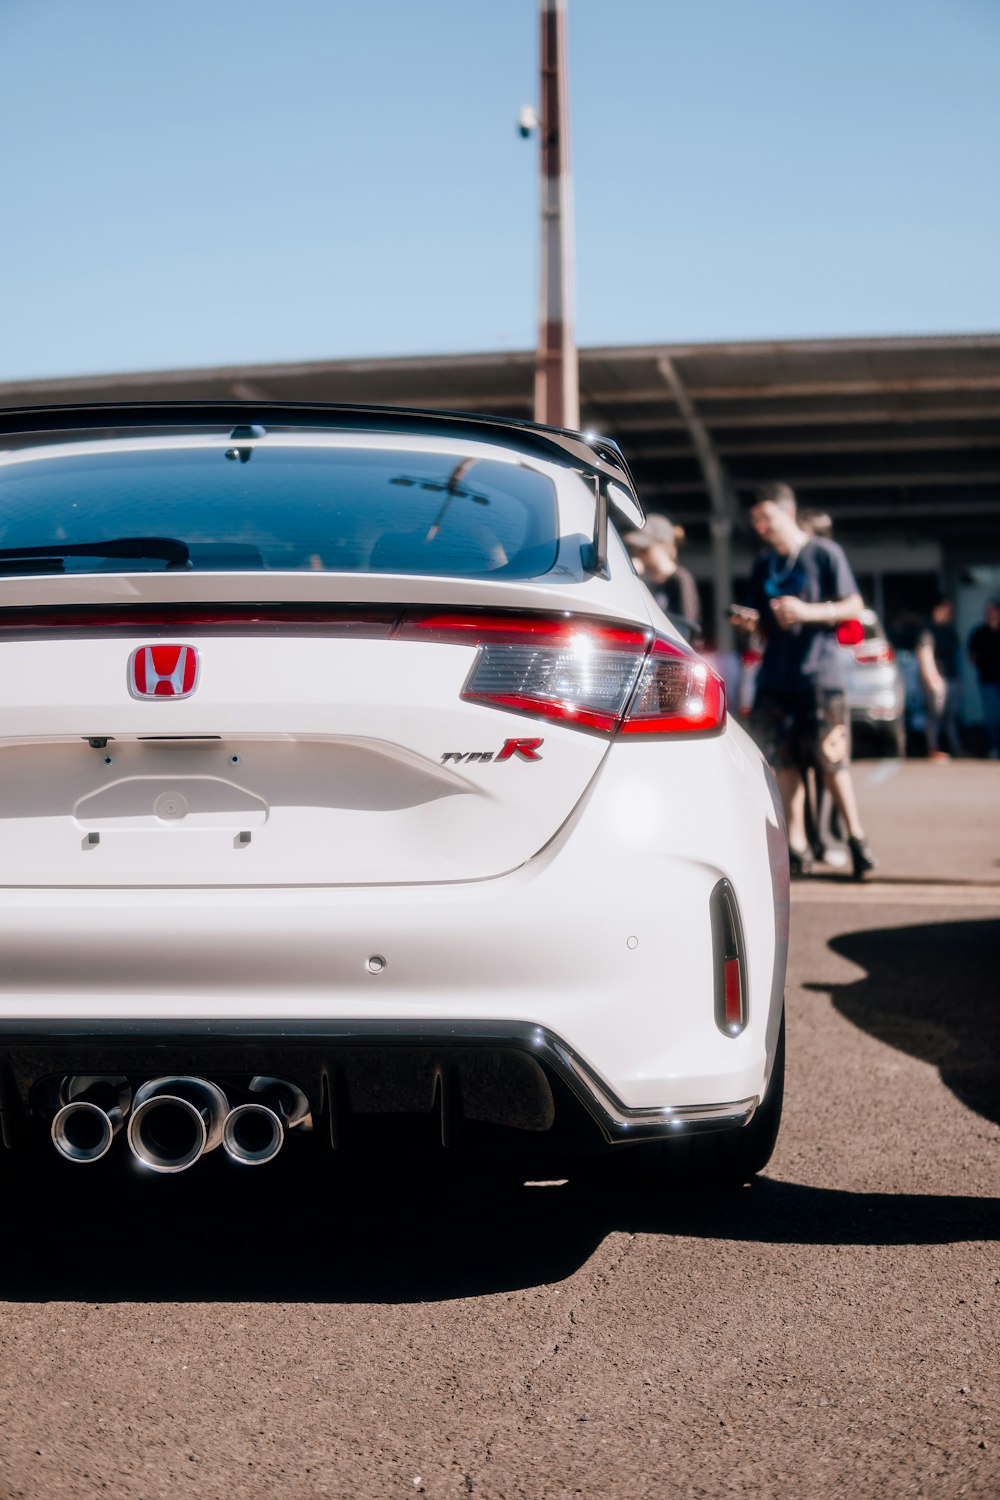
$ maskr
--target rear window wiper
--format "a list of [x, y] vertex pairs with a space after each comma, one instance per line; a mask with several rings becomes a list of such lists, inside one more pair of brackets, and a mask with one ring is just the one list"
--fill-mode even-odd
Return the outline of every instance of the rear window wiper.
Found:
[[173, 538], [149, 536], [110, 539], [91, 542], [58, 544], [15, 548], [0, 548], [0, 573], [63, 571], [46, 566], [49, 560], [63, 561], [70, 557], [93, 557], [131, 559], [150, 558], [164, 561], [169, 568], [186, 568], [190, 566], [190, 555], [187, 543]]

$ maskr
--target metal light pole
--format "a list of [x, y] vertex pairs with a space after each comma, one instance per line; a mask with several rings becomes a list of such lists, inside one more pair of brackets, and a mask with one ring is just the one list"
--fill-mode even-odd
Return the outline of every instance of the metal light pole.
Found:
[[559, 427], [579, 428], [578, 360], [573, 331], [573, 258], [572, 183], [570, 175], [567, 52], [567, 0], [540, 0], [541, 74], [540, 120], [529, 110], [521, 111], [521, 134], [529, 134], [532, 124], [539, 124], [541, 181], [541, 233], [539, 327], [534, 396], [534, 420]]

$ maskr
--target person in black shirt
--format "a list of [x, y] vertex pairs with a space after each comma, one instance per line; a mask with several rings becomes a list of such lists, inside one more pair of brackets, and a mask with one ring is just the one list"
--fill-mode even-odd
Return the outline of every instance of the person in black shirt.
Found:
[[864, 605], [843, 549], [834, 541], [808, 535], [798, 525], [795, 494], [786, 484], [772, 484], [757, 489], [750, 513], [751, 525], [766, 545], [753, 566], [750, 583], [751, 609], [734, 615], [733, 624], [748, 630], [759, 629], [765, 641], [750, 727], [775, 771], [785, 807], [792, 874], [807, 874], [813, 865], [805, 827], [805, 775], [811, 769], [824, 778], [846, 828], [854, 876], [859, 879], [876, 866], [860, 820], [850, 770], [850, 722], [846, 702], [845, 657], [836, 636], [837, 625], [858, 617]]
[[1000, 600], [990, 600], [986, 606], [984, 623], [970, 633], [967, 647], [968, 655], [977, 673], [982, 704], [989, 758], [1000, 758]]
[[678, 546], [684, 532], [661, 514], [649, 514], [641, 531], [626, 532], [623, 539], [642, 579], [661, 609], [690, 623], [697, 638], [701, 632], [701, 613], [697, 587], [691, 573], [678, 562]]
[[961, 700], [961, 644], [953, 623], [953, 607], [950, 598], [941, 595], [934, 605], [930, 622], [919, 637], [916, 654], [926, 709], [926, 732], [928, 756], [934, 761], [947, 761], [952, 757], [940, 746], [942, 737], [947, 743], [952, 756], [960, 756], [964, 753], [956, 722]]

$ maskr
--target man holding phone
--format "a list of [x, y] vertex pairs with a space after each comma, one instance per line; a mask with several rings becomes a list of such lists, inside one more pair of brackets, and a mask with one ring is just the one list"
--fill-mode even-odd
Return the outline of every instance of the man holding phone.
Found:
[[859, 616], [864, 604], [842, 547], [831, 540], [809, 535], [798, 525], [795, 492], [786, 484], [767, 484], [757, 489], [749, 512], [752, 526], [766, 546], [754, 563], [750, 583], [751, 609], [734, 609], [731, 617], [736, 628], [760, 630], [765, 642], [750, 727], [776, 774], [785, 809], [792, 874], [809, 874], [813, 863], [805, 826], [806, 773], [811, 769], [827, 784], [846, 829], [854, 877], [859, 879], [876, 866], [860, 821], [850, 770], [850, 722], [847, 708], [845, 660], [836, 635], [838, 625]]

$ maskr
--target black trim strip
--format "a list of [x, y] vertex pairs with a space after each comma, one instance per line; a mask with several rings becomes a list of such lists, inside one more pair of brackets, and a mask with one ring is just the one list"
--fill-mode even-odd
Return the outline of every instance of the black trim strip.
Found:
[[[90, 1020], [58, 1019], [41, 1029], [37, 1020], [10, 1020], [0, 1023], [0, 1061], [5, 1050], [31, 1047], [50, 1050], [65, 1041], [90, 1041], [99, 1044], [167, 1039], [178, 1047], [201, 1044], [208, 1047], [269, 1038], [289, 1043], [309, 1041], [390, 1046], [425, 1045], [430, 1041], [457, 1047], [507, 1046], [523, 1050], [554, 1071], [594, 1120], [609, 1144], [668, 1139], [687, 1132], [737, 1128], [749, 1123], [758, 1102], [756, 1097], [722, 1104], [627, 1107], [607, 1084], [569, 1045], [547, 1028], [522, 1022], [367, 1021], [133, 1020]], [[86, 1071], [82, 1059], [78, 1071]]]

